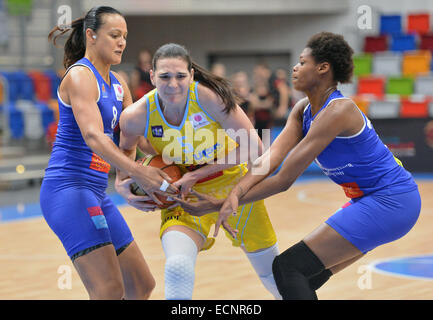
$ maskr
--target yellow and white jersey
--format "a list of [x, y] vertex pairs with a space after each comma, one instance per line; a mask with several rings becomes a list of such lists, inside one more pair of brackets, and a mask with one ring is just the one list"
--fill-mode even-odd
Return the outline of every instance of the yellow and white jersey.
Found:
[[[219, 159], [224, 159], [226, 155], [238, 146], [236, 142], [227, 135], [221, 125], [210, 116], [200, 105], [197, 92], [198, 82], [193, 82], [190, 86], [186, 108], [181, 123], [177, 126], [168, 123], [159, 104], [157, 88], [146, 94], [147, 108], [147, 118], [145, 135], [157, 153], [162, 155], [166, 162], [173, 162], [180, 166], [183, 172], [192, 171], [209, 162]], [[246, 164], [240, 164], [198, 181], [194, 189], [211, 194], [219, 198], [226, 196], [231, 189], [246, 172]]]
[[[221, 125], [210, 116], [200, 105], [197, 92], [197, 81], [190, 84], [187, 103], [183, 119], [178, 126], [171, 125], [166, 120], [159, 104], [157, 89], [153, 90], [146, 95], [147, 105], [147, 117], [145, 135], [157, 153], [162, 155], [165, 161], [174, 162], [181, 167], [183, 173], [194, 170], [211, 161], [225, 158], [227, 154], [238, 146], [236, 142], [227, 135]], [[236, 217], [230, 217], [229, 222], [233, 227], [240, 230], [238, 238], [232, 238], [226, 231], [226, 235], [231, 241], [234, 246], [244, 245], [247, 251], [251, 252], [272, 246], [277, 240], [263, 201], [264, 200], [240, 206]], [[218, 212], [209, 213], [201, 217], [191, 216], [180, 207], [161, 210], [161, 216], [160, 237], [168, 227], [182, 225], [201, 233], [206, 240], [201, 250], [206, 250], [213, 246], [215, 239], [208, 237], [211, 226], [215, 223], [218, 217]], [[247, 172], [247, 163], [242, 163], [216, 173], [198, 181], [192, 188], [198, 192], [210, 195], [220, 199], [226, 198], [232, 189]]]

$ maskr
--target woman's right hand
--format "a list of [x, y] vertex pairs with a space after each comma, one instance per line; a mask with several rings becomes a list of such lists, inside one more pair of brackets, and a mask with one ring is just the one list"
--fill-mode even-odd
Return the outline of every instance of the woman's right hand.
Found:
[[237, 211], [239, 204], [239, 200], [238, 196], [235, 192], [231, 192], [228, 196], [221, 208], [219, 212], [218, 218], [215, 225], [214, 238], [218, 235], [219, 228], [220, 228], [221, 224], [225, 230], [235, 239], [239, 230], [234, 229], [230, 226], [228, 222], [228, 217], [237, 215]]
[[209, 195], [201, 193], [191, 189], [191, 194], [197, 198], [192, 200], [190, 199], [183, 199], [180, 197], [175, 197], [176, 204], [169, 207], [170, 210], [175, 207], [180, 205], [184, 211], [193, 216], [197, 216], [199, 217], [209, 213], [218, 211], [224, 201], [223, 199], [218, 199]]
[[149, 166], [144, 166], [138, 165], [136, 172], [131, 178], [140, 186], [143, 191], [145, 191], [152, 200], [161, 205], [163, 203], [156, 197], [155, 193], [162, 194], [167, 193], [172, 196], [176, 196], [179, 192], [178, 188], [170, 183], [172, 180], [168, 174], [161, 170], [157, 168]]
[[122, 180], [116, 177], [115, 186], [116, 191], [126, 200], [128, 204], [135, 208], [146, 212], [150, 211], [154, 211], [159, 208], [155, 204], [147, 203], [147, 201], [153, 200], [148, 196], [142, 196], [134, 195], [131, 191], [130, 186], [134, 181], [133, 179], [129, 178]]

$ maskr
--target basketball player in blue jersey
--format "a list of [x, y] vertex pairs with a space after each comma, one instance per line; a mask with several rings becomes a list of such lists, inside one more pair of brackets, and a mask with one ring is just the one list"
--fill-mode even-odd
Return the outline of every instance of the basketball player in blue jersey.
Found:
[[[233, 189], [222, 205], [222, 201], [202, 196], [202, 201], [195, 204], [182, 202], [192, 215], [197, 208], [205, 204], [211, 210], [221, 206], [215, 233], [221, 225], [232, 234], [237, 233], [225, 220], [235, 212], [239, 204], [256, 201], [287, 190], [314, 160], [325, 174], [342, 187], [345, 193], [351, 200], [305, 238], [276, 257], [273, 263], [273, 272], [279, 291], [284, 299], [318, 299], [315, 291], [328, 280], [331, 275], [346, 267], [377, 246], [399, 239], [412, 229], [418, 218], [421, 208], [421, 201], [417, 185], [411, 175], [380, 140], [368, 118], [364, 115], [352, 100], [343, 96], [337, 89], [337, 84], [349, 82], [352, 76], [353, 64], [352, 57], [353, 51], [341, 35], [325, 32], [313, 36], [301, 54], [298, 63], [294, 66], [292, 80], [294, 88], [305, 93], [307, 97], [300, 101], [294, 106], [284, 129], [268, 150], [254, 163], [253, 167], [268, 161], [270, 169], [266, 175], [247, 174]], [[280, 171], [274, 176], [267, 178], [283, 161]]]
[[[120, 63], [126, 45], [127, 27], [124, 17], [114, 8], [101, 6], [93, 8], [82, 18], [74, 21], [71, 26], [72, 32], [65, 44], [64, 64], [67, 70], [58, 89], [59, 121], [56, 139], [41, 188], [40, 203], [46, 221], [61, 241], [73, 263], [91, 299], [147, 299], [156, 284], [143, 257], [124, 219], [105, 192], [110, 164], [128, 173], [145, 190], [155, 199], [154, 192], [158, 190], [164, 180], [169, 178], [164, 172], [148, 167], [142, 167], [123, 154], [112, 141], [114, 129], [118, 123], [122, 108], [132, 103], [131, 95], [125, 82], [120, 76], [110, 70], [111, 65]], [[50, 40], [56, 31], [61, 31], [60, 36], [71, 29], [61, 30], [56, 26], [49, 35]], [[169, 185], [168, 189], [173, 192], [178, 189]]]

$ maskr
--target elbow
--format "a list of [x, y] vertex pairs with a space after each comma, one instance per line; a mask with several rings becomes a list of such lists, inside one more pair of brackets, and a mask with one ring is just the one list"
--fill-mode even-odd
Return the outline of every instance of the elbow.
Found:
[[281, 185], [280, 192], [284, 192], [288, 190], [290, 186], [289, 184], [285, 183], [284, 183]]
[[96, 146], [100, 145], [101, 141], [101, 134], [97, 132], [89, 130], [84, 133], [83, 134], [83, 138], [87, 145], [93, 150], [95, 146]]
[[281, 177], [278, 173], [277, 176], [278, 181], [277, 181], [276, 185], [280, 186], [278, 192], [284, 192], [288, 190], [292, 184], [290, 180], [291, 179]]

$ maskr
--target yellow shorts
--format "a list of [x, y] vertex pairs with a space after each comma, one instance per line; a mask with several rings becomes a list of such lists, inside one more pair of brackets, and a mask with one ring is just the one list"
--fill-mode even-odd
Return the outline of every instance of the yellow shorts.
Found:
[[[276, 236], [270, 220], [263, 200], [240, 206], [237, 211], [237, 215], [229, 217], [228, 221], [232, 228], [239, 230], [235, 239], [228, 232], [224, 230], [226, 235], [232, 242], [233, 246], [239, 246], [244, 245], [246, 251], [251, 252], [270, 247], [276, 243]], [[161, 210], [161, 220], [160, 237], [167, 228], [171, 226], [182, 225], [194, 230], [201, 234], [206, 240], [201, 250], [206, 250], [212, 247], [216, 239], [208, 237], [211, 228], [216, 222], [218, 218], [218, 212], [209, 213], [201, 217], [191, 216], [181, 208], [179, 207], [169, 210], [165, 209]], [[227, 172], [222, 176], [206, 182], [197, 184], [192, 188], [198, 192], [208, 194], [220, 199], [225, 198], [242, 175], [234, 167], [233, 170]]]
[[[231, 226], [239, 231], [235, 239], [225, 230], [225, 234], [232, 242], [233, 246], [237, 246], [244, 245], [246, 251], [251, 252], [270, 247], [276, 243], [276, 236], [263, 201], [263, 200], [256, 202], [241, 206], [238, 208], [236, 216], [230, 216], [228, 221]], [[208, 250], [216, 240], [208, 237], [211, 226], [216, 223], [218, 216], [218, 212], [210, 213], [201, 217], [191, 216], [180, 208], [176, 208], [172, 210], [163, 210], [161, 215], [162, 219], [160, 233], [160, 237], [168, 227], [178, 225], [183, 225], [200, 233], [206, 240], [201, 250]]]

